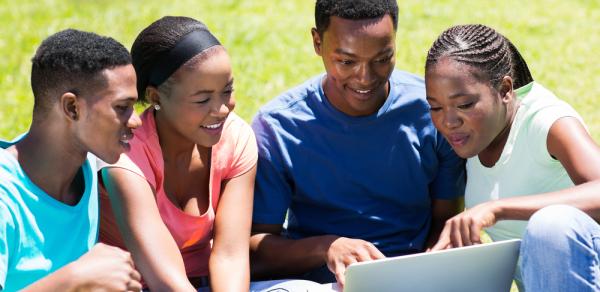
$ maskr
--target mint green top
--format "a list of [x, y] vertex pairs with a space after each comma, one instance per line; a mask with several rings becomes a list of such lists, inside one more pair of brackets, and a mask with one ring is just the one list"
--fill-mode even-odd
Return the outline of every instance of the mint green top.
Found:
[[[536, 82], [533, 82], [516, 90], [517, 95], [520, 105], [510, 130], [509, 136], [499, 159], [493, 167], [484, 167], [477, 156], [468, 159], [466, 164], [467, 172], [467, 183], [465, 193], [465, 202], [467, 209], [487, 201], [505, 198], [550, 192], [567, 188], [574, 185], [565, 169], [559, 161], [551, 157], [547, 149], [547, 137], [552, 124], [562, 117], [574, 117], [583, 123], [582, 119], [572, 107], [563, 101], [559, 100], [554, 94]], [[527, 221], [504, 220], [499, 222], [494, 226], [486, 230], [494, 241], [523, 237]]]
[[[4, 149], [16, 143], [0, 141], [0, 285], [4, 291], [17, 291], [44, 277], [78, 258], [89, 250], [97, 242], [98, 228], [98, 200], [96, 166], [96, 158], [90, 154], [82, 167], [85, 184], [85, 190], [79, 202], [73, 206], [67, 205], [51, 197], [31, 181], [14, 156]], [[61, 171], [61, 165], [56, 165], [56, 172]]]

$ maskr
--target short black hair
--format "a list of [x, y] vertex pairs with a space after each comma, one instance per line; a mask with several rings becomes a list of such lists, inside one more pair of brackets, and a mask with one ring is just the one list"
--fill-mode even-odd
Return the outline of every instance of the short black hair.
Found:
[[[32, 59], [31, 85], [34, 97], [34, 113], [45, 113], [53, 103], [52, 95], [67, 92], [71, 92], [75, 94], [84, 94], [96, 88], [97, 82], [105, 80], [97, 78], [101, 71], [119, 66], [131, 64], [131, 58], [126, 48], [113, 38], [101, 36], [94, 33], [71, 29], [66, 29], [50, 36], [42, 42]], [[58, 93], [56, 90], [64, 91]]]
[[[135, 40], [131, 48], [132, 60], [137, 76], [137, 81], [138, 101], [142, 103], [147, 102], [145, 94], [147, 86], [149, 86], [149, 81], [150, 75], [157, 58], [175, 47], [181, 38], [193, 31], [198, 30], [208, 30], [205, 24], [195, 19], [189, 17], [175, 16], [166, 16], [157, 20], [141, 31]], [[209, 49], [204, 52], [214, 51]]]
[[483, 74], [484, 81], [488, 81], [497, 89], [504, 76], [510, 76], [513, 80], [513, 88], [518, 88], [534, 81], [527, 64], [515, 46], [504, 36], [492, 28], [481, 24], [470, 24], [468, 25], [460, 25], [454, 26], [444, 31], [434, 42], [427, 55], [425, 70], [426, 72], [442, 58], [447, 57], [455, 61], [471, 66], [480, 70]]
[[398, 20], [398, 8], [396, 0], [317, 0], [315, 7], [315, 20], [317, 33], [322, 36], [329, 26], [331, 16], [354, 20], [370, 19], [382, 17], [387, 14], [389, 14], [393, 20], [394, 30], [397, 30]]

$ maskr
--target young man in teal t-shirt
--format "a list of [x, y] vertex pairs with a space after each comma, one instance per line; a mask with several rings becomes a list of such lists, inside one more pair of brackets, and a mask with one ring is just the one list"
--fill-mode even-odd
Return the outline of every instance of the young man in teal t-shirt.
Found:
[[141, 123], [133, 110], [133, 104], [137, 99], [135, 74], [128, 51], [116, 40], [91, 33], [69, 29], [52, 35], [41, 44], [32, 60], [31, 82], [34, 98], [32, 123], [29, 132], [11, 142], [0, 142], [0, 289], [6, 291], [69, 291], [83, 289], [110, 291], [137, 291], [141, 289], [139, 273], [135, 269], [130, 255], [118, 248], [96, 243], [98, 231], [98, 205], [96, 157], [110, 163], [116, 162], [121, 153], [127, 150], [132, 130]]

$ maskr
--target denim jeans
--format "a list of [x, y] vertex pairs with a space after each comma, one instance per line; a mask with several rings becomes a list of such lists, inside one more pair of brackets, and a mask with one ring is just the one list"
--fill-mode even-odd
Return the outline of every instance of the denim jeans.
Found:
[[521, 245], [521, 269], [524, 285], [527, 292], [574, 291], [600, 291], [600, 265], [599, 261], [600, 247], [600, 225], [585, 213], [573, 207], [564, 205], [556, 205], [544, 208], [535, 213], [529, 221], [528, 226]]

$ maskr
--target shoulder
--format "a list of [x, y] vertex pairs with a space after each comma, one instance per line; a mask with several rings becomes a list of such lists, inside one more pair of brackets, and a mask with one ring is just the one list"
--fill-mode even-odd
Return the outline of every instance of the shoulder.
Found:
[[324, 75], [323, 73], [319, 75], [315, 76], [301, 84], [283, 93], [267, 103], [259, 109], [256, 117], [260, 118], [277, 117], [286, 116], [286, 114], [304, 110], [308, 108], [307, 100], [312, 97], [321, 97], [321, 85], [320, 83]]
[[[224, 128], [223, 135], [221, 141], [227, 142], [230, 141], [234, 141], [239, 144], [239, 141], [243, 141], [245, 143], [254, 141], [254, 133], [252, 129], [248, 123], [240, 117], [234, 112], [229, 114], [229, 115], [225, 123]], [[247, 141], [251, 139], [253, 141]]]
[[425, 84], [423, 78], [414, 74], [400, 70], [394, 70], [390, 78], [390, 93], [389, 98], [391, 99], [390, 104], [392, 110], [397, 113], [402, 111], [401, 115], [404, 116], [409, 115], [411, 120], [415, 118], [427, 120], [429, 119], [429, 107], [426, 99]]
[[424, 90], [425, 86], [423, 77], [417, 75], [412, 73], [397, 69], [395, 69], [392, 73], [390, 80], [393, 86], [400, 86], [405, 87], [409, 89]]
[[390, 79], [391, 92], [395, 93], [395, 95], [405, 100], [409, 100], [413, 99], [418, 100], [422, 102], [426, 102], [425, 84], [423, 78], [415, 74], [400, 70], [396, 69], [392, 73]]
[[[0, 153], [0, 218], [6, 223], [14, 221], [15, 214], [19, 214], [26, 206], [22, 197], [21, 190], [26, 187], [13, 172], [15, 167], [10, 163], [3, 161], [2, 154]], [[1, 148], [0, 152], [6, 152]]]
[[534, 83], [529, 93], [522, 98], [521, 105], [524, 111], [523, 115], [523, 119], [529, 127], [538, 128], [548, 128], [557, 120], [563, 117], [574, 117], [583, 123], [583, 119], [571, 105], [555, 96], [552, 92], [541, 85], [537, 83]]
[[20, 175], [20, 168], [17, 161], [9, 152], [4, 149], [0, 149], [0, 199], [6, 201], [10, 200], [14, 200], [19, 193], [19, 189], [25, 187]]

